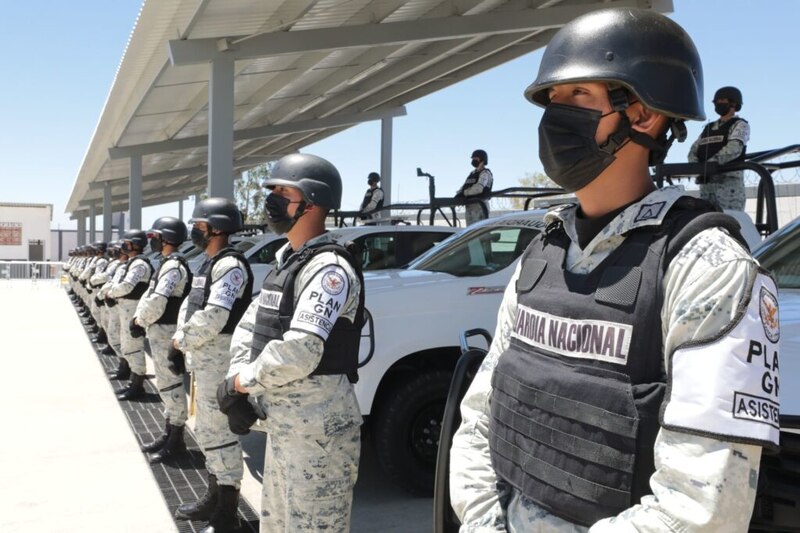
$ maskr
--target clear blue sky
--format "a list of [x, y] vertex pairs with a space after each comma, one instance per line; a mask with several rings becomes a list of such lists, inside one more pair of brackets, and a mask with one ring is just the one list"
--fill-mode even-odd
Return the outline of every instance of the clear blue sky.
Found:
[[[54, 203], [53, 227], [76, 228], [76, 224], [63, 212], [140, 7], [141, 0], [84, 0], [73, 2], [28, 0], [24, 2], [4, 2], [0, 26], [0, 49], [4, 49], [0, 93], [0, 181], [3, 185], [0, 202]], [[540, 171], [536, 131], [542, 110], [526, 102], [521, 93], [535, 76], [542, 53], [538, 51], [407, 105], [408, 115], [394, 120], [393, 187], [394, 200], [409, 201], [427, 197], [427, 183], [414, 175], [417, 166], [436, 176], [439, 195], [453, 194], [469, 171], [469, 154], [478, 147], [488, 151], [497, 189], [515, 186], [526, 173]], [[715, 118], [710, 100], [716, 87], [736, 84], [744, 94], [743, 116], [749, 120], [753, 132], [748, 149], [753, 151], [800, 143], [800, 115], [798, 105], [800, 42], [800, 3], [796, 0], [675, 0], [673, 18], [691, 34], [704, 62], [707, 116]], [[304, 149], [334, 161], [345, 179], [343, 209], [357, 208], [366, 187], [366, 175], [380, 166], [380, 127], [378, 122], [358, 126]], [[143, 209], [143, 225], [162, 215], [177, 215], [176, 203]], [[689, 145], [674, 145], [667, 161], [684, 161]], [[703, 123], [689, 123], [689, 140], [698, 136]]]

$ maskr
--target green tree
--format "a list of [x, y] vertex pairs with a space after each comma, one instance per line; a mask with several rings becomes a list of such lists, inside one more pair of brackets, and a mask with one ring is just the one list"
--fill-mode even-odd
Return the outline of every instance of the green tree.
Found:
[[263, 224], [265, 219], [265, 200], [269, 192], [264, 185], [264, 181], [270, 176], [273, 167], [273, 163], [265, 163], [252, 168], [242, 174], [241, 178], [234, 182], [234, 198], [237, 205], [243, 214], [245, 224]]
[[[531, 173], [527, 173], [518, 180], [519, 186], [523, 187], [544, 188], [556, 188], [558, 187], [551, 179], [541, 172], [535, 172]], [[514, 209], [524, 209], [525, 198], [511, 198], [511, 204]]]

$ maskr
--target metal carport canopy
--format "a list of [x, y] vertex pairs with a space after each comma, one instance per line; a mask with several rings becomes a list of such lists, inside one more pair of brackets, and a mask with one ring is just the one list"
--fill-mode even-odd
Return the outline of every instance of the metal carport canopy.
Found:
[[[114, 212], [178, 200], [209, 189], [208, 169], [230, 168], [229, 178], [256, 165], [293, 152], [358, 123], [370, 120], [388, 120], [405, 114], [404, 104], [545, 46], [556, 29], [580, 14], [599, 8], [621, 6], [671, 12], [672, 0], [168, 0], [145, 0], [65, 208], [75, 218], [102, 214], [106, 205]], [[212, 105], [209, 94], [226, 88], [210, 82], [214, 69], [230, 69], [230, 106]], [[209, 135], [231, 145], [221, 168], [209, 151]], [[213, 120], [231, 127], [208, 128]]]

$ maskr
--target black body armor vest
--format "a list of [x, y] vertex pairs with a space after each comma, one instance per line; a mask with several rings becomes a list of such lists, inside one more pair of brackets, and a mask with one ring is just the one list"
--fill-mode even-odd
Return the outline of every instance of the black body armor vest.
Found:
[[289, 330], [295, 307], [295, 280], [298, 273], [316, 254], [327, 251], [333, 252], [346, 260], [358, 275], [361, 286], [357, 311], [352, 324], [347, 318], [339, 317], [335, 323], [328, 338], [325, 342], [323, 354], [319, 365], [310, 375], [346, 374], [352, 384], [358, 381], [357, 369], [361, 331], [364, 321], [364, 283], [360, 264], [346, 248], [338, 244], [329, 242], [304, 248], [295, 253], [279, 268], [273, 269], [267, 276], [262, 287], [255, 319], [251, 349], [251, 361], [255, 359], [270, 341], [282, 339], [285, 332]]
[[[481, 174], [484, 170], [489, 171], [488, 167], [483, 167], [485, 168], [479, 171], [476, 169], [471, 172], [466, 179], [462, 188], [462, 191], [467, 189], [478, 183]], [[469, 196], [469, 198], [486, 198], [490, 197], [492, 188], [490, 185], [489, 187], [485, 187], [481, 194], [472, 196]]]
[[[704, 128], [701, 134], [697, 152], [697, 157], [700, 162], [705, 162], [718, 153], [727, 143], [730, 132], [735, 124], [739, 121], [748, 122], [741, 117], [734, 117], [720, 125], [718, 129], [712, 131], [712, 123], [707, 124]], [[746, 149], [746, 145], [744, 145], [740, 156], [730, 162], [739, 162], [745, 160]]]
[[[143, 255], [138, 255], [126, 262], [126, 265], [132, 265], [135, 261], [140, 261], [146, 265], [148, 274], [141, 279], [134, 287], [132, 291], [126, 295], [120, 297], [121, 299], [132, 300], [139, 300], [148, 290], [153, 272], [153, 268], [149, 261]], [[131, 267], [126, 267], [126, 275], [129, 268]]]
[[671, 258], [695, 235], [708, 227], [723, 226], [738, 238], [738, 223], [719, 213], [701, 216], [711, 210], [704, 201], [681, 199], [672, 209], [661, 226], [646, 226], [633, 229], [622, 244], [589, 274], [575, 274], [562, 269], [570, 241], [560, 223], [553, 224], [524, 252], [517, 288], [518, 314], [508, 350], [501, 355], [492, 378], [490, 445], [492, 463], [498, 475], [544, 509], [572, 523], [589, 526], [606, 517], [615, 516], [650, 493], [649, 480], [654, 470], [654, 444], [659, 428], [659, 413], [667, 386], [660, 313], [663, 305], [662, 279]]
[[179, 314], [179, 310], [184, 299], [190, 292], [192, 284], [192, 274], [187, 262], [181, 254], [173, 253], [164, 259], [160, 266], [148, 295], [152, 294], [162, 273], [163, 267], [169, 260], [177, 260], [187, 273], [187, 279], [182, 293], [178, 296], [171, 296], [167, 297], [167, 303], [164, 311], [160, 318], [153, 323], [156, 324], [167, 324], [172, 325], [177, 324], [177, 319]]
[[233, 332], [236, 326], [250, 304], [253, 285], [253, 274], [247, 259], [239, 252], [231, 248], [224, 248], [212, 259], [205, 261], [192, 280], [191, 287], [187, 297], [188, 301], [185, 321], [188, 321], [197, 310], [204, 308], [208, 301], [212, 284], [211, 273], [215, 264], [225, 256], [235, 256], [244, 267], [248, 277], [243, 297], [237, 297], [230, 311], [228, 319], [220, 334], [229, 334]]
[[[374, 190], [370, 189], [366, 192], [360, 208], [362, 211], [370, 203], [374, 194], [375, 190], [381, 190], [381, 188], [379, 187]], [[384, 199], [379, 200], [374, 210], [378, 210], [382, 208], [384, 204]]]

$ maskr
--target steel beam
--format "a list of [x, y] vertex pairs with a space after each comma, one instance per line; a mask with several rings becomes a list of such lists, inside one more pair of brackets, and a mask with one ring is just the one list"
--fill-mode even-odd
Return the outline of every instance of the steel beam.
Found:
[[103, 240], [106, 242], [110, 242], [112, 237], [112, 200], [111, 191], [112, 187], [110, 183], [107, 182], [104, 186], [103, 195]]
[[559, 27], [592, 9], [612, 7], [650, 7], [658, 11], [665, 10], [665, 4], [672, 5], [670, 0], [615, 0], [590, 6], [582, 5], [547, 7], [543, 9], [525, 9], [513, 12], [489, 13], [475, 15], [440, 17], [399, 22], [357, 25], [286, 32], [269, 32], [246, 37], [239, 37], [173, 40], [168, 42], [170, 60], [173, 66], [210, 62], [223, 55], [231, 55], [237, 60], [324, 50], [338, 50], [359, 47], [368, 47], [418, 42], [455, 39], [494, 34], [512, 33]]
[[[387, 109], [378, 109], [352, 114], [335, 116], [246, 129], [234, 131], [233, 136], [233, 141], [241, 141], [282, 135], [349, 125], [391, 117], [406, 116], [406, 110], [404, 106], [400, 106]], [[205, 135], [172, 140], [109, 148], [108, 152], [111, 159], [118, 159], [132, 156], [166, 152], [207, 146], [209, 142], [209, 137]]]
[[95, 242], [96, 226], [96, 203], [90, 203], [89, 218], [89, 229], [90, 241]]
[[234, 111], [234, 57], [229, 54], [220, 54], [211, 60], [210, 71], [210, 77], [208, 91], [209, 95], [208, 178], [208, 195], [214, 197], [233, 198], [233, 151]]
[[86, 244], [86, 212], [81, 212], [77, 214], [77, 242], [78, 246], [82, 246]]
[[141, 156], [131, 156], [130, 161], [129, 192], [128, 193], [130, 199], [129, 204], [130, 229], [141, 229], [142, 190], [142, 163]]
[[384, 202], [386, 205], [391, 204], [392, 176], [391, 172], [392, 168], [392, 152], [393, 130], [393, 122], [392, 118], [384, 118], [381, 123], [381, 162], [380, 166], [381, 172], [381, 182], [384, 192]]

